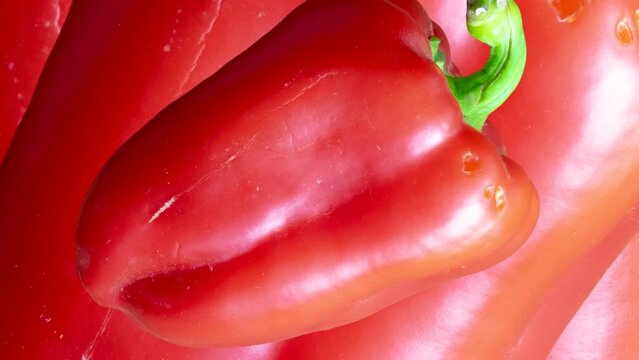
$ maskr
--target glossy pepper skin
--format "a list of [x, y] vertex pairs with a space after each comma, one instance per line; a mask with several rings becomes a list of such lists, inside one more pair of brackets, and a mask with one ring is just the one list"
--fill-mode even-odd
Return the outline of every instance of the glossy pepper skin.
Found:
[[635, 280], [638, 268], [633, 260], [637, 258], [637, 249], [639, 226], [638, 208], [636, 204], [630, 209], [625, 218], [616, 225], [600, 243], [597, 247], [588, 253], [559, 280], [549, 295], [549, 300], [559, 299], [563, 293], [564, 306], [553, 309], [545, 303], [527, 331], [526, 342], [527, 348], [541, 347], [537, 352], [551, 359], [572, 358], [581, 354], [580, 358], [589, 359], [611, 358], [616, 359], [631, 359], [637, 354], [636, 331], [639, 327], [639, 319], [635, 311], [639, 298], [638, 288]]
[[[82, 289], [75, 273], [75, 250], [73, 233], [82, 199], [93, 177], [108, 156], [155, 112], [221, 66], [273, 25], [301, 0], [281, 0], [270, 2], [247, 0], [220, 3], [216, 1], [164, 1], [149, 8], [144, 1], [93, 1], [75, 0], [67, 23], [49, 59], [22, 127], [18, 131], [9, 161], [0, 177], [0, 266], [4, 275], [0, 280], [3, 288], [11, 289], [12, 296], [1, 298], [0, 358], [177, 358], [200, 359], [223, 358], [271, 358], [278, 344], [232, 349], [199, 349], [174, 346], [150, 336], [121, 314], [97, 306]], [[166, 44], [178, 44], [169, 48], [177, 51], [164, 51]], [[145, 19], [145, 26], [139, 27], [140, 19]], [[35, 80], [39, 72], [28, 74]], [[28, 18], [23, 25], [31, 25]]]
[[72, 0], [22, 0], [20, 1], [3, 1], [0, 5], [0, 23], [2, 27], [0, 34], [0, 165], [4, 158], [19, 122], [26, 111], [41, 71], [54, 43], [60, 32]]
[[419, 3], [412, 1], [310, 1], [299, 7], [255, 45], [159, 115], [118, 151], [100, 174], [85, 205], [78, 230], [78, 266], [85, 288], [98, 303], [125, 311], [153, 333], [169, 341], [189, 345], [244, 345], [279, 340], [356, 321], [435, 283], [489, 266], [511, 254], [529, 234], [537, 216], [537, 194], [519, 167], [501, 155], [482, 134], [465, 125], [443, 75], [430, 58], [431, 23]]
[[[636, 187], [632, 171], [636, 171], [637, 163], [631, 155], [637, 147], [637, 104], [629, 95], [637, 82], [639, 29], [635, 24], [639, 2], [626, 0], [592, 4], [582, 1], [554, 1], [549, 4], [523, 1], [521, 5], [529, 41], [530, 63], [539, 64], [536, 68], [528, 68], [519, 89], [506, 104], [492, 115], [511, 155], [528, 168], [535, 183], [557, 184], [571, 190], [562, 194], [561, 190], [554, 191], [552, 202], [542, 193], [542, 221], [547, 222], [543, 213], [550, 211], [555, 213], [546, 228], [556, 227], [556, 234], [567, 233], [557, 244], [568, 244], [581, 254], [563, 272], [556, 272], [551, 287], [544, 290], [542, 303], [538, 304], [518, 341], [517, 351], [510, 354], [511, 358], [544, 358], [557, 341], [550, 357], [554, 359], [591, 358], [633, 358], [637, 322], [632, 305], [637, 303], [636, 287], [632, 285], [632, 245], [620, 252], [639, 230], [637, 203], [627, 210]], [[472, 62], [477, 46], [458, 36], [449, 36], [456, 63], [466, 65]], [[565, 213], [579, 208], [582, 216], [592, 213], [596, 220], [592, 221], [572, 217], [582, 227], [577, 235], [566, 231]], [[610, 215], [609, 211], [625, 213], [611, 229], [601, 231], [601, 221]], [[579, 187], [577, 180], [583, 176], [570, 177], [568, 169], [577, 169], [594, 175], [581, 180], [592, 185]], [[584, 300], [613, 261], [615, 265], [580, 310]], [[433, 19], [439, 20], [448, 35], [456, 35], [448, 26], [455, 26], [450, 17], [438, 17]], [[572, 208], [566, 204], [576, 190], [588, 195]], [[604, 205], [585, 205], [588, 199], [606, 199]], [[549, 268], [545, 266], [528, 270], [530, 278]], [[559, 141], [551, 141], [543, 131], [553, 129], [562, 129], [552, 136]], [[595, 241], [596, 245], [582, 254], [583, 241]], [[609, 185], [613, 179], [624, 181], [626, 185]], [[443, 4], [436, 4], [431, 8], [426, 4], [427, 11], [440, 9]], [[567, 160], [547, 161], [543, 158], [557, 159], [557, 153]], [[531, 243], [542, 240], [540, 234], [534, 234]], [[533, 147], [541, 153], [537, 156], [530, 156]], [[524, 122], [510, 121], [512, 117], [529, 120]], [[552, 235], [554, 231], [544, 230], [557, 240], [562, 235]], [[549, 89], [543, 85], [550, 80], [554, 85]], [[540, 250], [540, 256], [556, 257]], [[562, 333], [570, 320], [571, 326]], [[586, 45], [580, 39], [589, 39]], [[539, 161], [533, 167], [530, 161]], [[609, 127], [612, 121], [617, 127]]]
[[639, 305], [639, 286], [636, 280], [639, 275], [639, 233], [636, 233], [602, 278], [572, 319], [570, 323], [563, 332], [549, 355], [549, 359], [558, 360], [578, 357], [585, 360], [608, 359], [633, 359], [639, 351], [639, 345], [636, 340], [637, 332], [639, 328], [639, 315], [636, 310]]
[[[636, 19], [639, 0], [620, 0], [597, 3], [576, 2], [575, 8], [565, 1], [561, 8], [531, 2], [522, 5], [522, 11], [527, 11], [530, 30], [539, 33], [530, 45], [540, 50], [531, 60], [537, 62], [537, 68], [530, 70], [511, 99], [525, 99], [536, 112], [526, 112], [514, 102], [510, 102], [494, 114], [493, 121], [504, 138], [509, 155], [518, 160], [530, 174], [540, 192], [541, 201], [553, 205], [541, 210], [539, 225], [522, 251], [507, 262], [496, 283], [503, 289], [483, 299], [496, 303], [505, 302], [517, 304], [501, 314], [500, 319], [508, 319], [510, 324], [504, 328], [504, 335], [512, 339], [509, 347], [494, 346], [499, 355], [508, 352], [511, 358], [546, 357], [557, 338], [545, 338], [557, 322], [561, 330], [571, 317], [556, 315], [562, 312], [573, 313], [579, 304], [566, 302], [562, 284], [579, 282], [583, 273], [575, 270], [593, 267], [609, 250], [618, 254], [622, 247], [617, 245], [614, 233], [627, 222], [629, 210], [639, 202], [639, 162], [634, 154], [639, 153], [639, 105], [634, 94], [639, 90], [639, 49]], [[530, 157], [530, 150], [549, 132], [562, 141], [554, 142], [545, 136], [543, 152]], [[618, 32], [626, 24], [636, 40], [630, 45]], [[526, 119], [517, 130], [509, 120], [513, 117]], [[563, 18], [562, 10], [576, 15], [560, 23], [556, 19]], [[514, 292], [536, 294], [529, 298], [518, 297]], [[539, 84], [555, 82], [552, 91]], [[513, 314], [522, 314], [519, 321], [513, 321]], [[567, 56], [553, 58], [553, 54], [572, 54]], [[520, 320], [528, 320], [527, 326], [522, 328]], [[592, 288], [595, 281], [585, 278]], [[513, 278], [507, 272], [519, 274]], [[580, 42], [588, 38], [587, 45]]]
[[[593, 287], [599, 276], [582, 277], [584, 273], [576, 270], [588, 268], [601, 252], [620, 251], [616, 229], [637, 202], [639, 167], [636, 155], [639, 150], [639, 104], [635, 98], [639, 75], [637, 32], [631, 45], [617, 38], [618, 25], [622, 20], [631, 25], [639, 5], [637, 1], [592, 2], [582, 7], [572, 22], [560, 22], [556, 10], [545, 1], [522, 1], [520, 4], [526, 33], [530, 34], [528, 66], [519, 87], [504, 105], [491, 116], [503, 139], [509, 155], [518, 160], [530, 175], [540, 194], [540, 218], [535, 230], [525, 245], [509, 259], [493, 268], [426, 292], [381, 312], [361, 322], [329, 332], [314, 334], [290, 341], [282, 350], [283, 358], [298, 356], [305, 359], [342, 357], [349, 358], [419, 358], [419, 354], [430, 353], [432, 359], [468, 358], [487, 359], [542, 359], [546, 357], [563, 329], [577, 309], [581, 301], [566, 301], [566, 284]], [[450, 39], [453, 54], [466, 54], [455, 48], [456, 39]]]
[[[12, 359], [101, 357], [106, 358], [170, 358], [184, 355], [184, 349], [158, 340], [142, 331], [122, 314], [110, 312], [94, 303], [81, 286], [75, 267], [75, 234], [78, 216], [85, 194], [99, 170], [120, 145], [162, 108], [241, 52], [268, 30], [297, 5], [298, 1], [281, 0], [274, 3], [250, 0], [224, 2], [175, 0], [156, 2], [150, 7], [147, 0], [74, 0], [61, 33], [43, 71], [31, 102], [0, 171], [0, 286], [12, 295], [0, 297], [0, 358]], [[189, 349], [188, 359], [219, 357], [238, 358], [265, 356], [274, 346], [261, 346], [256, 348], [234, 349]]]

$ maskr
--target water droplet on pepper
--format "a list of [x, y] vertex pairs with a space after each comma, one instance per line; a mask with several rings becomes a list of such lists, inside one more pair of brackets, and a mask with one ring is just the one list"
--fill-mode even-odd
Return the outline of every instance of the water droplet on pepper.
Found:
[[500, 210], [504, 208], [506, 204], [506, 200], [505, 191], [503, 187], [501, 186], [497, 186], [495, 190], [495, 196], [494, 194], [495, 204], [496, 208]]
[[574, 22], [579, 14], [583, 10], [584, 4], [584, 0], [550, 0], [549, 4], [560, 22], [565, 22], [570, 23]]
[[463, 172], [466, 174], [471, 174], [481, 169], [481, 162], [479, 158], [470, 152], [468, 152], [464, 154], [463, 159]]
[[489, 185], [484, 189], [483, 194], [486, 199], [491, 200], [493, 197], [495, 192], [495, 188], [493, 185]]
[[45, 324], [49, 324], [52, 320], [52, 317], [48, 315], [44, 314], [41, 314], [40, 317], [41, 322]]
[[634, 43], [634, 39], [633, 32], [630, 26], [626, 20], [621, 20], [617, 25], [616, 29], [616, 33], [618, 41], [623, 45], [630, 45]]

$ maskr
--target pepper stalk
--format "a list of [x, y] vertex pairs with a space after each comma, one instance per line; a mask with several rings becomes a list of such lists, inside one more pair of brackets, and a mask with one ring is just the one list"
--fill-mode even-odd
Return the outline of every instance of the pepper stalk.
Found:
[[444, 72], [452, 92], [459, 104], [466, 122], [476, 129], [481, 130], [489, 114], [501, 106], [512, 93], [518, 84], [523, 74], [526, 58], [526, 45], [521, 16], [519, 9], [514, 0], [468, 0], [467, 7], [467, 25], [469, 33], [476, 39], [490, 46], [490, 57], [482, 69], [468, 76], [459, 77], [449, 73], [445, 70], [445, 61], [443, 52], [439, 51], [440, 40], [436, 36], [431, 37], [431, 47], [433, 51], [433, 60]]

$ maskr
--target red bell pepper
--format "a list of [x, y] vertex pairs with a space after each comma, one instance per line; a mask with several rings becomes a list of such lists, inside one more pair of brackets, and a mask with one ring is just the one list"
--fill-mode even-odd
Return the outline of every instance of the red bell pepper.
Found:
[[468, 21], [494, 45], [493, 55], [483, 72], [467, 77], [445, 77], [430, 58], [431, 23], [417, 1], [309, 0], [284, 19], [273, 31], [194, 90], [166, 109], [121, 149], [102, 171], [85, 205], [79, 228], [78, 263], [84, 286], [98, 303], [127, 312], [153, 333], [169, 341], [190, 345], [242, 345], [275, 341], [352, 322], [445, 279], [487, 267], [511, 254], [529, 234], [537, 216], [536, 194], [521, 170], [501, 155], [481, 133], [465, 125], [448, 83], [457, 96], [467, 121], [479, 127], [487, 115], [511, 92], [521, 73], [525, 44], [517, 35], [516, 6], [509, 1], [484, 11], [479, 0], [470, 9], [478, 14]]
[[[411, 358], [424, 353], [432, 354], [431, 358], [527, 359], [545, 357], [565, 324], [580, 302], [563, 302], [566, 295], [561, 286], [568, 279], [583, 281], [576, 269], [587, 264], [584, 260], [597, 258], [597, 252], [617, 247], [614, 226], [639, 199], [639, 161], [635, 155], [639, 150], [639, 105], [634, 96], [639, 80], [639, 59], [637, 42], [630, 43], [625, 33], [626, 26], [636, 35], [635, 16], [639, 1], [613, 1], [582, 4], [568, 12], [566, 2], [521, 2], [526, 33], [530, 35], [528, 65], [520, 86], [506, 103], [491, 116], [502, 134], [508, 153], [521, 162], [539, 188], [541, 200], [541, 211], [538, 226], [525, 246], [505, 262], [492, 269], [434, 289], [379, 313], [364, 321], [329, 332], [310, 335], [288, 343], [282, 351], [285, 356], [299, 356], [306, 359], [342, 356], [346, 358]], [[585, 278], [592, 285], [597, 277]], [[555, 338], [545, 336], [545, 332], [555, 333]]]
[[0, 6], [0, 23], [2, 27], [0, 34], [0, 165], [4, 158], [14, 134], [15, 130], [29, 103], [41, 71], [65, 20], [71, 0], [22, 0], [18, 1], [4, 1]]
[[[232, 350], [198, 349], [185, 350], [144, 335], [131, 323], [117, 313], [105, 312], [92, 304], [79, 287], [73, 268], [72, 232], [82, 195], [98, 168], [115, 148], [164, 104], [234, 55], [292, 7], [294, 2], [281, 1], [264, 8], [262, 2], [226, 3], [217, 10], [219, 4], [207, 3], [162, 2], [151, 8], [136, 2], [108, 2], [76, 0], [61, 38], [49, 61], [35, 98], [15, 141], [12, 153], [0, 176], [2, 205], [0, 209], [0, 263], [3, 269], [2, 287], [11, 289], [13, 296], [3, 298], [0, 355], [10, 358], [101, 356], [107, 357], [143, 357], [188, 356], [194, 358], [264, 356], [274, 350], [273, 346]], [[241, 30], [234, 31], [235, 19], [241, 17], [245, 22]], [[224, 43], [223, 38], [233, 39], [228, 46], [212, 47], [208, 43]], [[154, 19], [144, 27], [138, 27], [140, 18]], [[178, 44], [179, 52], [171, 51], [171, 40]], [[195, 74], [185, 83], [185, 74]]]

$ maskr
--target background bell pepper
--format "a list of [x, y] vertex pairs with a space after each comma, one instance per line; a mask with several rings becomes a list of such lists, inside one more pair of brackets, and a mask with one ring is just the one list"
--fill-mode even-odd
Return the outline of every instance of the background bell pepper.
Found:
[[0, 23], [2, 27], [0, 35], [0, 165], [4, 158], [17, 126], [27, 108], [36, 85], [40, 73], [57, 37], [60, 32], [68, 11], [71, 0], [23, 0], [19, 1], [3, 1], [0, 5]]
[[578, 358], [586, 360], [609, 359], [633, 359], [639, 351], [636, 335], [639, 328], [639, 316], [637, 309], [639, 302], [639, 289], [637, 279], [639, 275], [639, 236], [635, 235], [604, 275], [583, 305], [579, 309], [561, 335], [550, 354], [548, 359], [556, 360]]
[[[518, 351], [523, 354], [530, 353], [545, 356], [570, 358], [581, 352], [588, 353], [590, 357], [605, 353], [611, 356], [602, 358], [632, 358], [636, 353], [632, 351], [633, 329], [637, 329], [633, 308], [633, 295], [636, 291], [636, 287], [631, 280], [633, 268], [627, 263], [633, 239], [639, 231], [639, 221], [635, 206], [596, 247], [585, 256], [557, 281], [547, 296], [549, 300], [538, 310], [534, 319], [529, 324], [524, 337], [526, 346]], [[605, 299], [614, 300], [601, 307], [601, 296], [596, 294], [604, 289], [613, 291], [605, 295]], [[589, 327], [602, 320], [598, 333], [589, 331]], [[578, 352], [574, 352], [577, 345], [587, 340], [590, 348], [583, 347]], [[552, 307], [550, 300], [561, 301], [563, 307]], [[616, 339], [615, 342], [605, 341], [600, 336], [605, 334], [609, 339]], [[609, 280], [600, 280], [605, 272], [614, 274], [605, 276]], [[613, 287], [605, 284], [612, 281], [617, 281]], [[578, 339], [574, 334], [578, 332], [582, 333]], [[596, 310], [592, 311], [587, 308], [593, 308], [593, 302]], [[566, 329], [570, 320], [570, 330]], [[548, 354], [552, 346], [552, 356]], [[581, 326], [586, 321], [589, 325]], [[615, 265], [609, 269], [614, 260]], [[619, 253], [625, 248], [624, 253]]]

